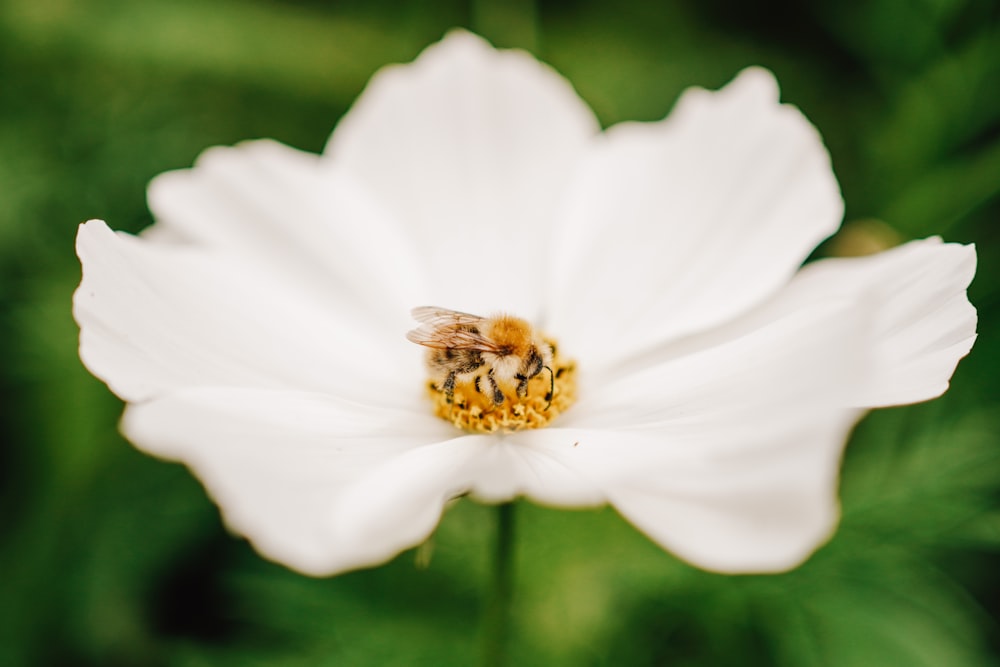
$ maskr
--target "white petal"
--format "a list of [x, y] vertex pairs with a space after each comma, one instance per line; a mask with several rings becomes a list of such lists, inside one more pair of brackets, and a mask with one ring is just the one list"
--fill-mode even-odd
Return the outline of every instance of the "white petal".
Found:
[[837, 229], [844, 208], [827, 153], [817, 132], [796, 108], [779, 104], [777, 86], [771, 73], [755, 68], [746, 70], [718, 93], [697, 89], [687, 91], [667, 119], [658, 123], [628, 123], [609, 129], [606, 139], [588, 158], [581, 176], [575, 183], [556, 232], [547, 325], [568, 350], [594, 367], [613, 363], [620, 354], [711, 327], [741, 313], [772, 294], [788, 280], [817, 243]]
[[[345, 494], [339, 521], [362, 541], [370, 531], [409, 535], [417, 542], [428, 535], [438, 521], [445, 501], [458, 495], [468, 493], [483, 503], [502, 503], [522, 495], [542, 504], [563, 507], [592, 507], [608, 502], [603, 492], [578, 471], [566, 466], [558, 450], [573, 443], [555, 429], [540, 429], [505, 435], [471, 435], [411, 451], [389, 462]], [[392, 512], [394, 506], [412, 507], [409, 513]]]
[[471, 471], [475, 463], [491, 446], [494, 440], [486, 436], [464, 436], [442, 421], [453, 439], [412, 449], [386, 462], [345, 491], [338, 501], [334, 517], [341, 539], [351, 544], [359, 556], [372, 563], [384, 562], [403, 549], [419, 544], [428, 538], [438, 524], [447, 501], [469, 492]]
[[959, 360], [967, 354], [976, 338], [976, 309], [969, 303], [966, 291], [976, 269], [975, 247], [941, 243], [937, 237], [906, 244], [869, 257], [825, 259], [807, 265], [780, 291], [768, 301], [720, 327], [667, 344], [618, 364], [610, 375], [623, 377], [632, 372], [701, 351], [739, 338], [799, 310], [821, 304], [854, 303], [860, 309], [871, 312], [871, 323], [859, 333], [858, 352], [865, 360], [866, 378], [845, 400], [845, 407], [878, 407], [916, 402], [933, 398], [944, 392]]
[[100, 220], [81, 225], [76, 246], [83, 265], [83, 281], [74, 296], [74, 314], [81, 328], [80, 356], [89, 369], [126, 401], [144, 400], [177, 388], [208, 385], [233, 385], [326, 391], [386, 403], [413, 402], [420, 379], [419, 358], [410, 355], [412, 346], [403, 337], [366, 324], [365, 318], [349, 318], [350, 309], [331, 298], [325, 305], [304, 295], [275, 275], [261, 273], [259, 268], [231, 257], [188, 246], [148, 242], [125, 234], [115, 234]]
[[411, 450], [380, 467], [344, 493], [338, 504], [337, 522], [340, 530], [369, 555], [373, 562], [390, 558], [399, 549], [377, 537], [383, 534], [393, 534], [402, 543], [412, 545], [425, 539], [437, 525], [446, 500], [469, 492], [478, 500], [489, 503], [506, 502], [518, 496], [525, 496], [543, 504], [565, 507], [597, 506], [607, 501], [603, 492], [579, 472], [567, 467], [557, 453], [564, 441], [550, 428], [507, 435], [472, 435]]
[[633, 524], [666, 549], [701, 568], [728, 573], [773, 572], [795, 568], [831, 536], [838, 520], [837, 481], [841, 452], [858, 414], [847, 412], [808, 424], [796, 419], [778, 439], [756, 439], [749, 424], [740, 448], [716, 457], [674, 462], [670, 465], [639, 471], [610, 483], [606, 490], [612, 505]]
[[198, 244], [243, 257], [260, 267], [298, 281], [302, 290], [323, 296], [331, 294], [343, 301], [354, 301], [356, 309], [396, 315], [402, 327], [410, 307], [425, 295], [424, 275], [400, 230], [359, 185], [343, 173], [322, 165], [319, 156], [296, 150], [273, 141], [263, 140], [205, 150], [193, 168], [168, 172], [153, 179], [148, 192], [149, 205], [159, 223], [152, 230], [162, 227]]
[[[384, 487], [385, 469], [397, 456], [409, 457], [455, 435], [453, 427], [431, 416], [349, 403], [322, 394], [223, 388], [202, 388], [178, 392], [152, 402], [129, 406], [122, 423], [123, 433], [140, 448], [155, 455], [187, 463], [219, 505], [229, 528], [247, 537], [261, 554], [308, 574], [323, 575], [375, 564], [422, 541], [433, 527], [425, 518], [438, 515], [449, 484], [428, 465], [413, 471], [406, 490]], [[365, 517], [371, 525], [360, 528], [352, 517]], [[367, 495], [355, 491], [355, 486], [371, 492]]]
[[486, 502], [504, 502], [519, 496], [524, 496], [544, 505], [563, 507], [587, 507], [601, 505], [607, 501], [603, 491], [578, 470], [566, 465], [563, 459], [565, 448], [572, 447], [573, 439], [556, 427], [518, 432], [507, 436], [494, 437], [491, 445], [477, 461], [470, 473], [470, 490], [476, 498]]
[[874, 315], [869, 306], [850, 299], [829, 299], [782, 312], [715, 345], [661, 361], [650, 360], [648, 365], [616, 377], [581, 375], [579, 400], [561, 420], [560, 427], [615, 428], [658, 425], [678, 435], [698, 437], [703, 431], [717, 433], [726, 428], [734, 438], [749, 424], [758, 430], [767, 425], [771, 432], [779, 433], [790, 420], [807, 420], [846, 408], [850, 397], [868, 381], [866, 339]]
[[540, 281], [547, 258], [546, 244], [556, 201], [583, 151], [598, 129], [597, 121], [566, 80], [522, 51], [496, 51], [483, 40], [466, 32], [453, 31], [441, 42], [426, 49], [412, 65], [388, 67], [378, 72], [332, 136], [325, 153], [332, 163], [354, 174], [398, 219], [407, 221], [410, 234], [438, 278], [427, 298], [446, 307], [485, 314], [503, 308], [532, 319], [538, 314]]
[[776, 571], [796, 566], [829, 536], [837, 517], [836, 482], [840, 453], [857, 412], [844, 407], [846, 400], [866, 378], [861, 345], [871, 313], [850, 301], [806, 306], [721, 345], [664, 362], [599, 386], [590, 386], [560, 424], [574, 446], [562, 446], [560, 461], [601, 488], [614, 508], [658, 543], [700, 567], [727, 572]]
[[806, 266], [776, 301], [776, 306], [791, 309], [823, 299], [847, 297], [868, 300], [875, 313], [874, 325], [870, 333], [870, 381], [852, 399], [850, 404], [859, 407], [878, 407], [924, 401], [941, 395], [947, 388], [959, 360], [969, 352], [976, 338], [977, 314], [967, 297], [967, 289], [976, 271], [975, 247], [941, 243], [939, 237], [909, 243], [881, 254], [860, 258], [843, 258], [822, 260]]

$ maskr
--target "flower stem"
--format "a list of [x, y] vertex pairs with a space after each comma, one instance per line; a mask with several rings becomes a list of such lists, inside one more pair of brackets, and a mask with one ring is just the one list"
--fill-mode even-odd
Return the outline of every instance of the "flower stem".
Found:
[[510, 502], [497, 506], [497, 527], [494, 556], [492, 590], [484, 620], [484, 635], [482, 663], [485, 667], [504, 667], [507, 663], [507, 653], [510, 630], [511, 612], [514, 573], [513, 562], [514, 527], [514, 504]]

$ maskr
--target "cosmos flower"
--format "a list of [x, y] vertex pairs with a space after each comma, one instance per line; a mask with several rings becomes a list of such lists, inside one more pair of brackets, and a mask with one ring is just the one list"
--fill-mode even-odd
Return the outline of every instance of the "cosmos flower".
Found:
[[[874, 257], [802, 262], [840, 223], [844, 208], [828, 155], [816, 131], [796, 108], [779, 103], [777, 83], [765, 69], [748, 68], [718, 92], [689, 89], [663, 122], [619, 124], [605, 131], [566, 80], [522, 51], [496, 51], [476, 35], [454, 31], [411, 64], [379, 71], [318, 156], [266, 140], [207, 150], [192, 169], [161, 174], [150, 186], [149, 201], [156, 223], [139, 237], [113, 232], [100, 220], [83, 224], [77, 237], [84, 278], [74, 298], [82, 361], [127, 404], [121, 430], [142, 451], [187, 464], [217, 502], [230, 529], [247, 537], [262, 555], [305, 573], [325, 575], [382, 562], [429, 537], [449, 500], [465, 493], [490, 504], [522, 496], [552, 507], [610, 506], [662, 547], [699, 567], [726, 572], [775, 572], [798, 565], [831, 535], [838, 518], [837, 485], [841, 452], [854, 422], [869, 408], [922, 401], [940, 395], [975, 338], [976, 314], [965, 295], [977, 262], [973, 248], [930, 239], [906, 244]], [[485, 315], [503, 311], [525, 318], [574, 362], [576, 400], [542, 428], [508, 427], [492, 433], [462, 430], [433, 413], [423, 349], [406, 340], [411, 308], [430, 305]]]

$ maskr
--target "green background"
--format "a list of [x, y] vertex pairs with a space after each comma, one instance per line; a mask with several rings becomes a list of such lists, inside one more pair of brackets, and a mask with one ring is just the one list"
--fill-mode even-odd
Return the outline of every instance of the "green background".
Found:
[[842, 475], [843, 523], [836, 537], [800, 569], [780, 576], [729, 577], [699, 572], [665, 553], [609, 511], [559, 512], [519, 503], [513, 665], [721, 665], [958, 667], [999, 664], [1000, 443], [997, 274], [1000, 160], [1000, 7], [989, 0], [899, 0], [748, 3], [713, 0], [666, 2], [411, 2], [5, 0], [0, 6], [0, 482], [0, 665], [468, 665], [477, 661], [493, 510], [463, 500], [447, 514], [427, 554], [404, 553], [384, 567], [321, 580], [305, 578], [258, 558], [244, 541], [225, 534], [216, 509], [187, 470], [136, 453], [115, 431], [122, 405], [79, 365], [69, 299], [80, 275], [72, 244], [78, 222], [98, 216], [115, 228], [136, 232], [150, 223], [144, 185], [158, 172], [189, 165], [205, 147], [265, 136], [318, 152], [335, 123], [379, 65], [409, 60], [452, 26], [472, 27], [502, 46], [527, 46], [570, 78], [605, 123], [662, 117], [685, 86], [719, 87], [746, 65], [763, 64], [777, 73], [785, 99], [801, 107], [825, 135], [847, 203], [847, 221], [884, 220], [903, 240], [934, 234], [979, 246], [980, 269], [969, 294], [980, 313], [980, 339], [944, 398], [925, 405], [880, 411], [861, 424], [848, 449]]

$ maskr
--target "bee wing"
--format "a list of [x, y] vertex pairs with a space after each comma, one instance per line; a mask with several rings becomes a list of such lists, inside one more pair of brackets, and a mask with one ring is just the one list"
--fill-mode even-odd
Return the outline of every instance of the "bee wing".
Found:
[[477, 325], [486, 318], [471, 314], [433, 306], [424, 306], [415, 308], [411, 310], [411, 316], [422, 324], [435, 324], [439, 325], [454, 324], [458, 324]]
[[482, 352], [498, 352], [498, 346], [480, 333], [477, 327], [483, 323], [486, 318], [447, 309], [427, 306], [413, 309], [410, 314], [422, 325], [406, 334], [407, 340], [428, 347], [440, 349], [457, 349], [474, 350]]
[[441, 349], [454, 349], [475, 350], [483, 352], [498, 352], [499, 348], [492, 342], [480, 334], [452, 326], [440, 327], [424, 326], [407, 332], [406, 337], [410, 341], [427, 347]]

